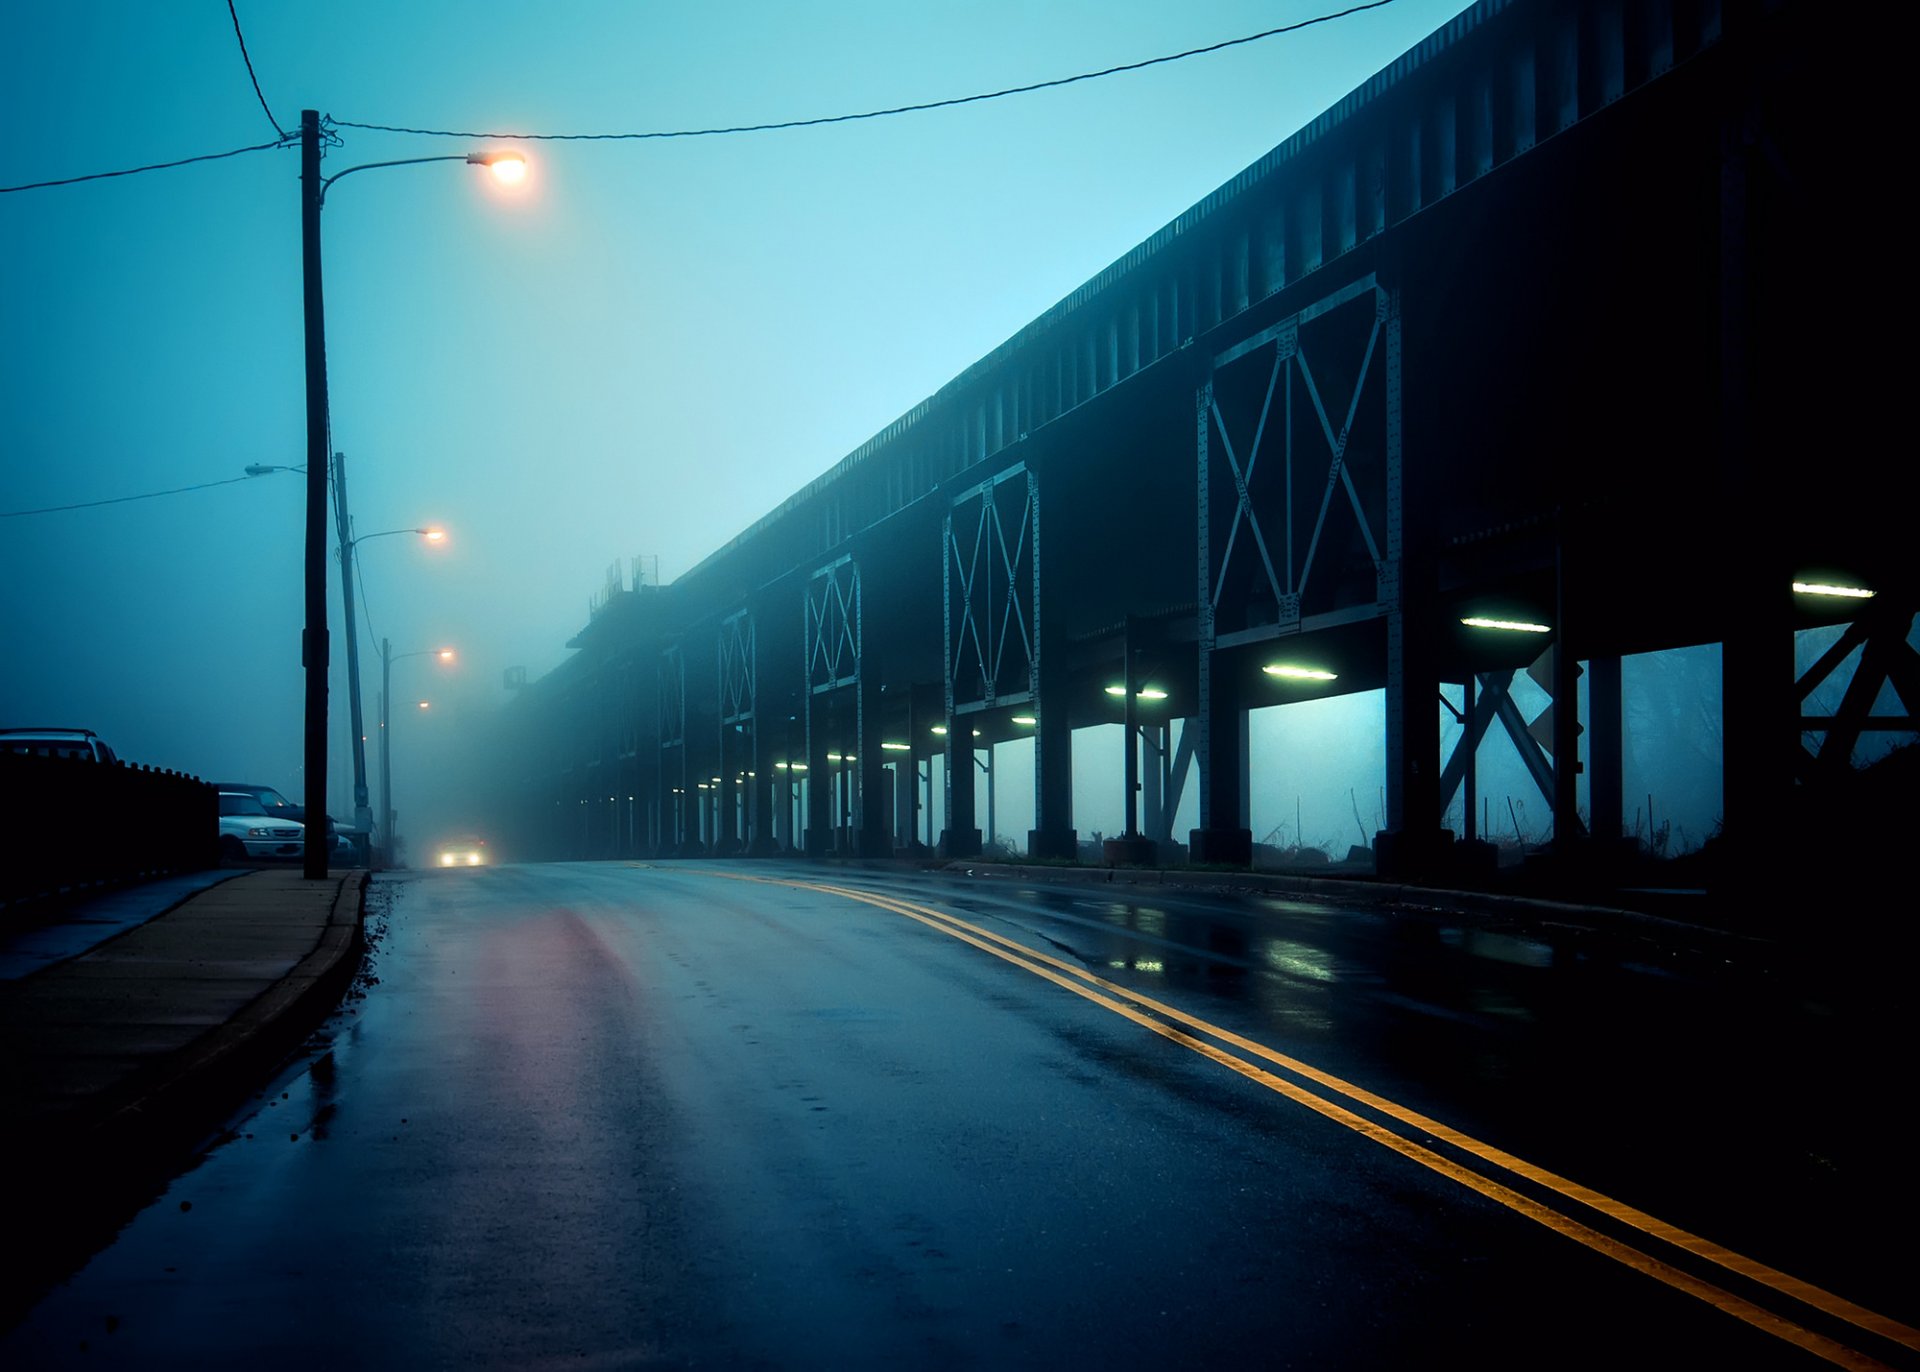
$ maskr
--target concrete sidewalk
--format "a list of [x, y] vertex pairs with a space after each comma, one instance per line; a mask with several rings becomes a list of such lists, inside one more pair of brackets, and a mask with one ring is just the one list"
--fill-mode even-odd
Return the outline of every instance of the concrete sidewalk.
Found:
[[220, 883], [85, 953], [0, 986], [0, 1133], [13, 1148], [60, 1140], [69, 1144], [126, 1114], [162, 1111], [176, 1091], [202, 1094], [208, 1084], [194, 1079], [221, 1072], [245, 1039], [267, 1032], [331, 992], [335, 1000], [357, 964], [364, 872], [335, 872], [325, 881], [308, 882], [295, 870], [262, 870]]
[[360, 962], [365, 871], [336, 871], [323, 881], [307, 881], [296, 869], [251, 872], [202, 891], [86, 952], [0, 986], [0, 1151], [29, 1229], [52, 1248], [67, 1248], [133, 1194], [159, 1181], [337, 1005]]

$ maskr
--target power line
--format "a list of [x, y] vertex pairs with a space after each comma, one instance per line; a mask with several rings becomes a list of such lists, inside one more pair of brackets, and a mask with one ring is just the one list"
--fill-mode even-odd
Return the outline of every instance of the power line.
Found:
[[1298, 22], [1196, 48], [1093, 71], [976, 94], [859, 112], [747, 125], [654, 131], [591, 133], [527, 133], [492, 131], [461, 131], [384, 125], [340, 120], [331, 121], [338, 127], [417, 136], [532, 141], [622, 141], [671, 139], [755, 133], [838, 124], [953, 107], [1074, 84], [1188, 59], [1294, 32], [1386, 6], [1395, 0], [1369, 0], [1342, 10], [1308, 18]]
[[370, 643], [378, 640], [371, 619], [364, 579], [363, 562], [357, 557], [353, 559], [354, 574], [360, 590], [360, 604]]
[[275, 141], [217, 153], [205, 154], [169, 162], [11, 186], [0, 186], [0, 193], [8, 193], [68, 185], [95, 180], [127, 176], [238, 156], [249, 153], [287, 146], [285, 142]]
[[[1248, 35], [1182, 51], [1068, 76], [975, 94], [859, 112], [756, 124], [688, 129], [597, 133], [534, 133], [432, 129], [327, 119], [327, 130], [342, 128], [420, 136], [531, 141], [638, 141], [730, 135], [816, 127], [954, 107], [1070, 85], [1201, 56], [1295, 32], [1393, 4], [1396, 0], [1368, 0], [1350, 7]], [[278, 141], [155, 164], [10, 186], [0, 186], [0, 194], [55, 187], [171, 169], [290, 145], [293, 136], [282, 131]], [[281, 128], [260, 92], [256, 76], [255, 91], [276, 131]], [[236, 36], [241, 35], [235, 14]], [[243, 59], [247, 53], [241, 36]], [[247, 57], [249, 75], [254, 73]]]
[[228, 4], [240, 50], [257, 97], [263, 110], [282, 141], [288, 138], [287, 132], [277, 121], [266, 101], [249, 56], [234, 1], [228, 0]]
[[127, 496], [34, 509], [7, 511], [0, 511], [0, 518], [20, 517], [75, 510], [128, 502], [202, 490], [252, 480], [252, 476], [243, 476], [217, 481]]

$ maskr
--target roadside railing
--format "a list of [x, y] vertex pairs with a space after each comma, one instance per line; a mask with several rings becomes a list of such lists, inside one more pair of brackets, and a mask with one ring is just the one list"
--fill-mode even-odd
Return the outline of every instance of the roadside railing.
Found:
[[81, 759], [0, 753], [0, 877], [0, 905], [52, 898], [87, 887], [218, 865], [218, 805], [213, 788], [194, 776], [147, 767]]

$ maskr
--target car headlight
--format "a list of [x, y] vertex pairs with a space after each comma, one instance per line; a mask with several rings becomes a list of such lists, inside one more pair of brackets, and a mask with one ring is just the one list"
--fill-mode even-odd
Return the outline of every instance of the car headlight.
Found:
[[467, 856], [466, 860], [468, 865], [479, 865], [480, 861], [480, 855], [476, 852], [470, 852]]
[[268, 828], [256, 827], [248, 828], [247, 836], [251, 838], [270, 838], [274, 836], [272, 830]]
[[440, 856], [440, 863], [444, 866], [451, 866], [455, 865], [455, 855], [451, 853], [442, 853]]

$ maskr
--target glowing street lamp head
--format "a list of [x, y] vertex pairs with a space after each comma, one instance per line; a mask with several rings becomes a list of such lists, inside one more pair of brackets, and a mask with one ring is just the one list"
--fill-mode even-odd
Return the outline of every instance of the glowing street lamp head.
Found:
[[441, 662], [452, 663], [456, 658], [455, 650], [450, 648], [446, 648], [438, 651], [436, 655]]
[[418, 702], [418, 708], [422, 710], [429, 710], [431, 704], [429, 701], [423, 700]]
[[506, 186], [516, 186], [524, 181], [528, 173], [528, 164], [524, 153], [509, 149], [469, 154], [467, 160], [470, 164], [487, 166], [497, 182]]
[[429, 544], [439, 545], [445, 542], [447, 538], [447, 534], [443, 527], [435, 526], [422, 527], [418, 531]]

